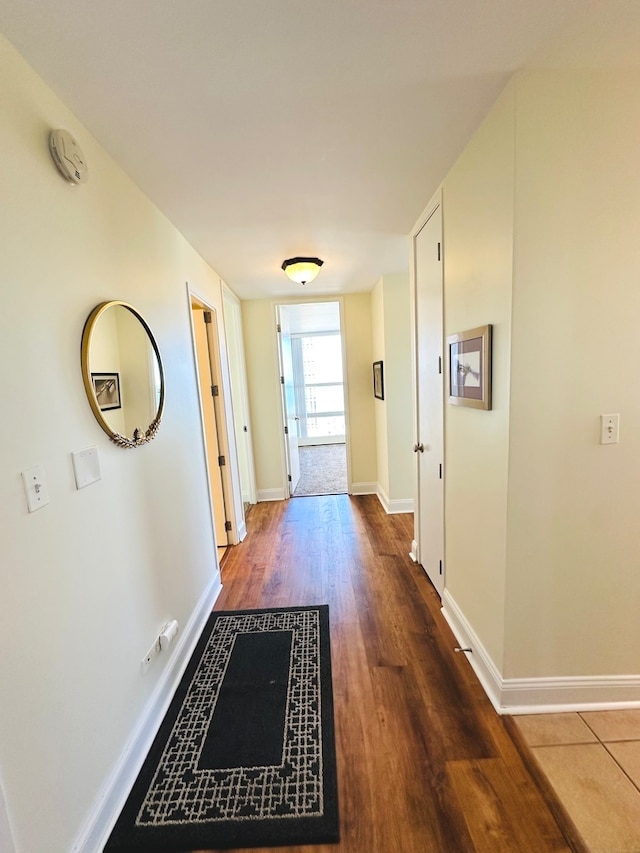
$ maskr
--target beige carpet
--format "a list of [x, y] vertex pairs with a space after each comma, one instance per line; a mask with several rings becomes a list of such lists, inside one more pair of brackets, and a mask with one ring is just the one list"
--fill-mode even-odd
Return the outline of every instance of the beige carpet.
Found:
[[346, 493], [347, 489], [346, 456], [346, 444], [328, 444], [324, 445], [303, 446], [299, 448], [301, 476], [297, 486], [294, 492], [294, 496], [303, 496]]

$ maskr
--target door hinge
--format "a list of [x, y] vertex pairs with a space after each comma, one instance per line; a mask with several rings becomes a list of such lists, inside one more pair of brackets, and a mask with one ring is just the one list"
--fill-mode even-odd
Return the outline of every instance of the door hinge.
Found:
[[212, 396], [216, 397], [219, 396], [219, 387], [216, 385], [211, 385], [211, 392]]
[[438, 359], [438, 373], [441, 374], [442, 374], [442, 356], [439, 356]]
[[280, 333], [281, 331], [281, 325], [278, 323], [276, 327], [277, 332]]
[[292, 482], [292, 478], [291, 475], [288, 475], [288, 481], [291, 482]]
[[284, 429], [284, 434], [287, 435], [289, 434], [288, 426], [285, 426]]
[[281, 376], [280, 379], [281, 384], [284, 385], [284, 376]]
[[437, 247], [437, 260], [440, 261], [441, 259], [441, 244], [442, 243], [438, 242]]
[[441, 559], [439, 562], [439, 574], [442, 575], [443, 573], [443, 562]]
[[225, 530], [227, 531], [231, 531], [232, 529], [232, 525], [231, 521], [225, 521]]
[[439, 479], [442, 479], [442, 463], [440, 463], [439, 466]]
[[221, 466], [225, 466], [226, 464], [225, 456], [224, 455], [220, 455], [218, 458], [218, 465]]
[[210, 324], [212, 321], [212, 316], [211, 311], [206, 310], [203, 312], [204, 320], [205, 324]]

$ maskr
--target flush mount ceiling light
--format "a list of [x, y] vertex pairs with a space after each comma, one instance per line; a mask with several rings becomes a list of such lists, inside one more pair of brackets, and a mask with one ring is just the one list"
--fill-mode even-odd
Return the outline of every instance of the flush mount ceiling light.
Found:
[[317, 257], [293, 257], [282, 262], [282, 268], [291, 280], [303, 285], [313, 280], [317, 275], [324, 262]]

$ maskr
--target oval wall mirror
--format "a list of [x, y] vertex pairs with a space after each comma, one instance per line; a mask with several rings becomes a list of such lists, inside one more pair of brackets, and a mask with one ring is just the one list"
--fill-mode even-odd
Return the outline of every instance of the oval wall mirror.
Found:
[[159, 350], [151, 330], [141, 315], [130, 305], [121, 301], [103, 302], [95, 307], [87, 319], [82, 336], [81, 356], [84, 385], [90, 405], [99, 424], [113, 442], [124, 448], [140, 446], [150, 441], [158, 431], [164, 404], [164, 374]]

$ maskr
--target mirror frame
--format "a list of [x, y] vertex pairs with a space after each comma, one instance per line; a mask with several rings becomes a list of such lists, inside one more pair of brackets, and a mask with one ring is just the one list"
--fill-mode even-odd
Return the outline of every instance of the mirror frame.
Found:
[[[164, 408], [165, 390], [165, 379], [163, 365], [158, 346], [149, 326], [137, 310], [127, 302], [116, 300], [99, 303], [90, 313], [83, 329], [81, 347], [81, 363], [84, 387], [93, 413], [101, 428], [116, 445], [125, 448], [137, 447], [147, 443], [153, 439], [159, 427]], [[160, 397], [156, 415], [144, 433], [139, 429], [134, 430], [133, 438], [129, 438], [114, 431], [105, 419], [95, 396], [91, 375], [89, 360], [89, 354], [92, 334], [98, 320], [108, 309], [117, 306], [123, 307], [131, 312], [138, 319], [146, 333], [156, 356], [160, 380]]]

